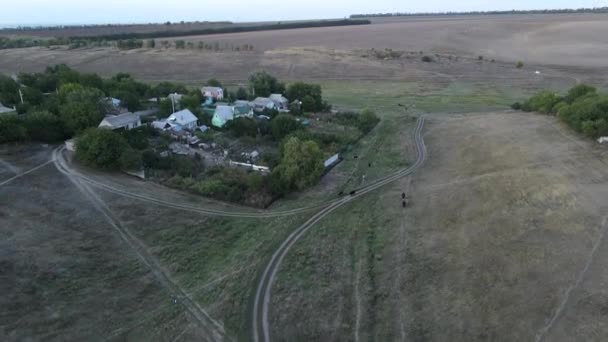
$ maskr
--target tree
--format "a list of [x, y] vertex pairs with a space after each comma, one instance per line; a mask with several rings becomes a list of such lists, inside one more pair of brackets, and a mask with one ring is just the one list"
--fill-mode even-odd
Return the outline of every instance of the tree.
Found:
[[147, 39], [147, 44], [146, 44], [148, 48], [155, 48], [155, 40], [153, 39], [149, 39], [148, 41]]
[[175, 43], [175, 48], [178, 49], [185, 49], [185, 41], [181, 40], [176, 40]]
[[301, 107], [304, 112], [311, 112], [315, 111], [316, 107], [315, 103], [315, 99], [309, 95], [307, 95], [302, 98], [302, 103]]
[[121, 100], [121, 105], [122, 107], [126, 107], [130, 112], [134, 112], [139, 110], [143, 108], [138, 96], [134, 93], [126, 91], [122, 91], [121, 93], [115, 94], [117, 98]]
[[247, 136], [256, 137], [258, 130], [255, 121], [249, 118], [244, 117], [240, 117], [235, 119], [228, 122], [226, 128], [232, 132], [234, 136], [238, 137]]
[[286, 91], [286, 96], [290, 101], [294, 101], [299, 100], [303, 102], [303, 111], [321, 111], [323, 106], [322, 90], [320, 85], [314, 84], [309, 84], [302, 82], [296, 82], [289, 85]]
[[206, 82], [206, 85], [212, 87], [216, 87], [223, 88], [221, 82], [214, 78], [210, 79]]
[[19, 141], [26, 140], [27, 132], [22, 123], [20, 119], [16, 115], [12, 115], [0, 115], [0, 143], [14, 142]]
[[55, 142], [63, 140], [66, 136], [62, 121], [57, 116], [52, 114], [47, 111], [40, 111], [36, 112], [31, 112], [25, 115], [23, 120], [23, 124], [27, 132], [28, 138], [34, 141], [49, 143]]
[[86, 164], [93, 167], [104, 169], [117, 169], [121, 167], [121, 157], [129, 147], [125, 139], [120, 134], [110, 130], [101, 128], [90, 128], [83, 132], [76, 140], [76, 158]]
[[284, 143], [282, 157], [280, 163], [275, 169], [274, 176], [280, 180], [282, 190], [301, 190], [318, 182], [324, 170], [323, 155], [318, 145], [313, 140], [303, 141], [296, 137], [291, 137]]
[[120, 155], [118, 163], [121, 169], [129, 171], [140, 170], [142, 166], [142, 154], [134, 149], [129, 147], [128, 147]]
[[200, 93], [197, 92], [197, 94], [183, 96], [180, 101], [181, 108], [186, 108], [193, 112], [194, 114], [200, 113], [201, 107], [201, 98]]
[[369, 109], [364, 109], [359, 116], [357, 126], [362, 132], [367, 133], [371, 131], [376, 125], [380, 120], [376, 115], [375, 112]]
[[19, 84], [9, 77], [0, 74], [0, 103], [6, 106], [12, 106], [16, 105], [20, 103], [19, 92]]
[[264, 71], [252, 73], [249, 77], [249, 83], [255, 97], [267, 97], [274, 93], [283, 93], [285, 90], [285, 85], [277, 80], [277, 79]]
[[102, 119], [107, 106], [102, 100], [103, 94], [99, 89], [83, 87], [76, 84], [70, 83], [60, 87], [59, 92], [62, 103], [59, 112], [59, 116], [63, 122], [65, 129], [68, 134], [77, 134], [87, 128], [97, 126]]
[[236, 96], [235, 94], [237, 100], [247, 100], [248, 98], [248, 94], [246, 89], [242, 87], [239, 87], [236, 92]]
[[173, 105], [171, 100], [169, 99], [162, 99], [159, 103], [159, 110], [157, 114], [159, 117], [163, 118], [167, 117], [173, 113]]
[[271, 120], [271, 131], [273, 136], [275, 140], [281, 140], [292, 132], [302, 128], [302, 126], [292, 115], [286, 114], [281, 114]]

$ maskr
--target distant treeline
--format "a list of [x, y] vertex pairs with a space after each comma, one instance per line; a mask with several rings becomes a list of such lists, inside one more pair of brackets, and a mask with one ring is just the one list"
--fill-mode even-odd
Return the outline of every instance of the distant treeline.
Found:
[[[282, 23], [270, 24], [265, 24], [254, 26], [231, 26], [215, 28], [211, 28], [183, 31], [161, 31], [145, 33], [121, 33], [88, 37], [88, 39], [105, 40], [145, 39], [150, 38], [161, 38], [181, 36], [206, 35], [213, 34], [230, 33], [245, 32], [290, 29], [339, 26], [362, 25], [372, 24], [369, 20], [359, 19], [344, 19], [340, 20], [326, 20]], [[75, 39], [78, 37], [72, 37]]]
[[180, 22], [172, 23], [168, 21], [164, 23], [130, 24], [102, 24], [80, 25], [67, 25], [39, 26], [27, 26], [9, 27], [0, 29], [0, 31], [18, 32], [29, 31], [55, 31], [69, 29], [85, 29], [108, 28], [135, 28], [155, 25], [157, 26], [164, 25], [169, 26], [173, 25], [176, 26], [181, 25], [200, 24], [229, 25], [234, 24], [229, 21], [207, 22]]
[[533, 10], [521, 10], [499, 11], [480, 11], [458, 12], [432, 12], [410, 13], [402, 13], [398, 12], [394, 13], [381, 13], [359, 14], [354, 14], [349, 17], [352, 18], [387, 17], [412, 16], [440, 16], [463, 15], [498, 15], [521, 14], [558, 14], [581, 13], [608, 13], [608, 7], [600, 7], [598, 8], [589, 8], [567, 9], [555, 9]]

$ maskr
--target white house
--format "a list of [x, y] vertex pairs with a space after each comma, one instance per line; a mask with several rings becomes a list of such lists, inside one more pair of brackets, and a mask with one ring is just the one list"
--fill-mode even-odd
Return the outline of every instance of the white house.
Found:
[[104, 118], [101, 122], [98, 127], [101, 128], [108, 128], [114, 130], [118, 129], [122, 129], [129, 130], [141, 126], [141, 120], [139, 115], [132, 113], [124, 113], [126, 114], [114, 115], [109, 115]]
[[167, 118], [167, 122], [168, 122], [180, 125], [183, 128], [189, 130], [193, 130], [197, 128], [197, 123], [198, 119], [190, 110], [186, 109], [179, 111], [172, 114]]
[[224, 93], [223, 89], [219, 87], [214, 87], [206, 86], [201, 88], [201, 93], [204, 97], [208, 98], [212, 98], [216, 100], [222, 100], [224, 97]]
[[261, 112], [268, 109], [269, 110], [278, 109], [278, 108], [274, 101], [269, 98], [261, 97], [257, 97], [252, 103], [255, 111], [260, 112]]
[[289, 100], [286, 98], [281, 94], [271, 94], [269, 98], [274, 102], [278, 110], [287, 110], [289, 107]]

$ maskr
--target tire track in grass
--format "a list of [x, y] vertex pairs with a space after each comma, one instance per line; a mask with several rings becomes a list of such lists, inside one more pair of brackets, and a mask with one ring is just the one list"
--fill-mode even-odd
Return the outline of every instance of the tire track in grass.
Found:
[[122, 239], [135, 253], [139, 258], [152, 272], [160, 282], [186, 309], [195, 319], [198, 324], [207, 335], [208, 341], [223, 341], [225, 337], [225, 332], [223, 327], [219, 322], [215, 320], [179, 286], [175, 280], [169, 275], [152, 255], [148, 252], [144, 243], [136, 237], [125, 227], [120, 222], [114, 215], [104, 202], [92, 191], [90, 187], [73, 176], [65, 169], [62, 163], [63, 159], [56, 156], [64, 149], [58, 148], [53, 153], [53, 158], [56, 168], [70, 180], [104, 217], [109, 224], [114, 228]]

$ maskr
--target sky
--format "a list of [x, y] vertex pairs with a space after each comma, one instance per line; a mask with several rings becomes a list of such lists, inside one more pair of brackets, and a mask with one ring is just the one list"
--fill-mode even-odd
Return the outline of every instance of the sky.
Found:
[[504, 0], [500, 1], [480, 0], [428, 0], [420, 1], [398, 0], [309, 0], [302, 1], [290, 0], [222, 0], [218, 1], [204, 0], [103, 0], [96, 1], [83, 0], [2, 0], [7, 2], [0, 12], [0, 26], [31, 25], [88, 24], [121, 23], [142, 23], [174, 21], [265, 21], [311, 19], [340, 18], [356, 13], [472, 11], [473, 10], [496, 10], [598, 7], [608, 6], [608, 1], [588, 0]]

